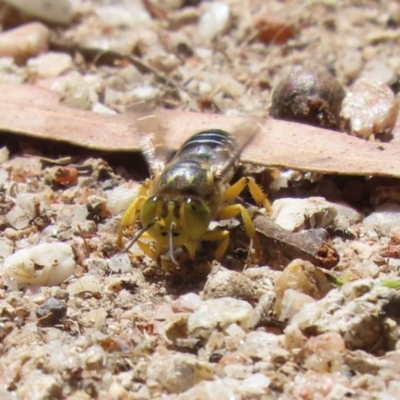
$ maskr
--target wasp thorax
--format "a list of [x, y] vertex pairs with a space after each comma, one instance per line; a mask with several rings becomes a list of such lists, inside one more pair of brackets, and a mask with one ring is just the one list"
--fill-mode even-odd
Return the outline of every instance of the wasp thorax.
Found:
[[158, 183], [159, 187], [158, 192], [163, 195], [170, 196], [176, 194], [196, 197], [200, 197], [203, 199], [207, 199], [215, 193], [215, 177], [209, 167], [197, 161], [184, 160], [166, 167], [166, 168], [160, 176]]

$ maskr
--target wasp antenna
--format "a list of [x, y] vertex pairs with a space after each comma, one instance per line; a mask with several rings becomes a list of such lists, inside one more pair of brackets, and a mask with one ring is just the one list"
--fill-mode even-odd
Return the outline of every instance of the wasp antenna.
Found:
[[173, 253], [173, 229], [175, 226], [175, 224], [173, 222], [170, 227], [169, 234], [169, 252], [170, 258], [175, 265], [179, 265]]
[[123, 252], [127, 252], [140, 237], [157, 222], [157, 218], [150, 223], [146, 226], [139, 230], [137, 233], [125, 247]]

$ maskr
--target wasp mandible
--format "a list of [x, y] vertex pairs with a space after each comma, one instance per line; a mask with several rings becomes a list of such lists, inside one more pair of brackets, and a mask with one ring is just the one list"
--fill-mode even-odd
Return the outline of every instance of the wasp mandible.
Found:
[[[200, 241], [220, 241], [214, 254], [217, 260], [224, 256], [229, 243], [229, 231], [220, 229], [210, 230], [210, 221], [232, 219], [240, 214], [247, 234], [253, 241], [256, 260], [260, 258], [260, 250], [254, 226], [247, 209], [240, 204], [231, 203], [247, 186], [257, 204], [269, 210], [270, 204], [266, 196], [252, 177], [243, 177], [230, 186], [230, 183], [239, 165], [240, 154], [248, 143], [253, 139], [260, 129], [259, 125], [247, 123], [237, 129], [237, 133], [247, 138], [240, 147], [234, 135], [219, 129], [210, 129], [195, 134], [183, 144], [169, 162], [162, 162], [155, 156], [155, 150], [148, 146], [144, 151], [152, 172], [151, 178], [146, 180], [139, 190], [138, 197], [133, 201], [125, 212], [120, 223], [118, 234], [118, 244], [121, 248], [124, 229], [134, 225], [139, 213], [142, 227], [136, 234], [126, 248], [127, 250], [136, 240], [143, 253], [158, 262], [164, 248], [168, 247], [171, 260], [177, 265], [173, 249], [184, 245], [191, 259], [195, 258], [197, 248]], [[155, 248], [139, 239], [141, 237], [154, 241]], [[140, 121], [142, 126], [150, 118], [158, 118], [154, 115], [145, 117]]]

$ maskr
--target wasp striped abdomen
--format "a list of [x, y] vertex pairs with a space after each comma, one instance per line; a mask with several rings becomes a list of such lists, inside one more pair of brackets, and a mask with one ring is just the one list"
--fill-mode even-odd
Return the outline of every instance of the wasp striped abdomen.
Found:
[[[194, 135], [185, 142], [180, 148], [173, 159], [177, 161], [186, 160], [197, 160], [203, 162], [215, 171], [222, 169], [231, 158], [234, 153], [238, 150], [236, 142], [232, 135], [222, 130], [217, 129], [213, 129], [200, 132]], [[232, 178], [239, 164], [239, 160], [237, 157], [228, 172], [227, 170], [223, 177], [224, 181], [230, 181]]]

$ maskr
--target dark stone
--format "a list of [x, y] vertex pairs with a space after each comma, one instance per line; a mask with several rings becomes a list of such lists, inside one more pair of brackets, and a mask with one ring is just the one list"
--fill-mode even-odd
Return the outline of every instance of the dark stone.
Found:
[[51, 298], [47, 299], [44, 304], [39, 307], [36, 311], [36, 314], [38, 318], [38, 324], [41, 326], [53, 326], [60, 323], [65, 317], [67, 312], [67, 308], [65, 304], [55, 298]]
[[278, 84], [273, 93], [272, 102], [270, 113], [273, 118], [290, 121], [293, 121], [335, 130], [340, 130], [340, 115], [342, 102], [345, 96], [345, 91], [341, 85], [332, 75], [325, 71], [319, 70], [310, 70], [305, 69], [296, 71], [290, 74]]

